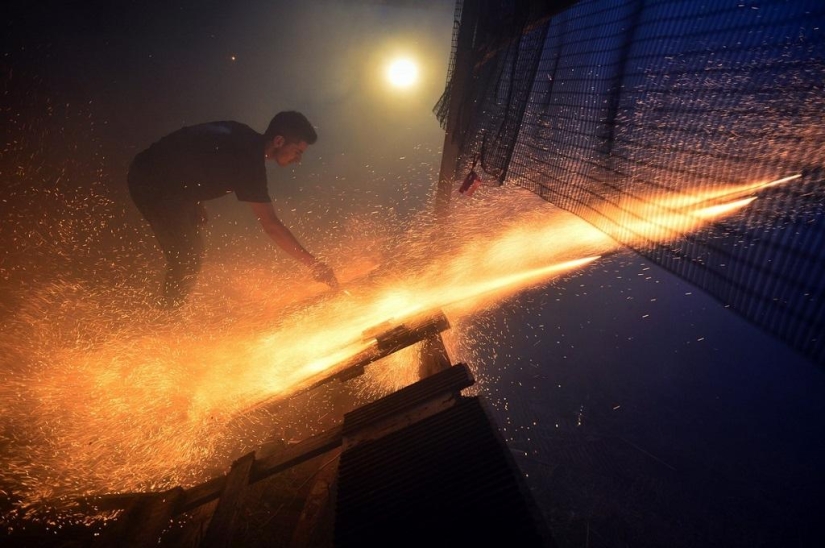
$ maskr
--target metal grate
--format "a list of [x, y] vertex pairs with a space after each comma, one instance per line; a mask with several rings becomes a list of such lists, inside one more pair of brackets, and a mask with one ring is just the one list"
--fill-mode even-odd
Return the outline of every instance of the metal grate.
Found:
[[379, 439], [359, 444], [342, 454], [339, 469], [337, 508], [334, 543], [336, 547], [385, 545], [400, 546], [488, 545], [527, 546], [554, 546], [543, 526], [531, 496], [524, 486], [510, 455], [479, 398], [465, 398], [451, 408]]

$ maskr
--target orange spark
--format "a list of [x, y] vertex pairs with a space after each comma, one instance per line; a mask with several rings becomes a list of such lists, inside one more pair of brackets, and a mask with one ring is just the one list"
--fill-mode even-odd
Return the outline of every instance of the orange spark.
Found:
[[[23, 364], [0, 371], [0, 428], [9, 433], [8, 449], [0, 465], [0, 481], [13, 485], [27, 502], [59, 497], [196, 484], [212, 463], [231, 463], [226, 446], [242, 445], [227, 426], [242, 409], [285, 391], [368, 349], [367, 330], [429, 309], [442, 308], [454, 321], [523, 289], [581, 269], [621, 246], [607, 234], [623, 234], [622, 242], [673, 240], [743, 208], [754, 200], [753, 192], [800, 178], [796, 175], [777, 180], [660, 197], [624, 196], [619, 203], [601, 205], [605, 226], [598, 227], [551, 207], [531, 193], [506, 196], [455, 214], [449, 227], [420, 228], [408, 235], [402, 250], [391, 253], [392, 272], [382, 278], [354, 284], [334, 296], [308, 300], [304, 306], [289, 308], [282, 295], [301, 294], [302, 283], [278, 280], [282, 293], [267, 312], [265, 299], [253, 300], [265, 312], [253, 317], [243, 315], [249, 307], [200, 308], [175, 320], [145, 309], [116, 286], [109, 291], [57, 284], [31, 296], [0, 336], [0, 348]], [[394, 383], [414, 366], [415, 355], [400, 352], [387, 384]], [[264, 271], [238, 267], [238, 279], [254, 286]], [[253, 445], [262, 441], [251, 437], [243, 442]]]

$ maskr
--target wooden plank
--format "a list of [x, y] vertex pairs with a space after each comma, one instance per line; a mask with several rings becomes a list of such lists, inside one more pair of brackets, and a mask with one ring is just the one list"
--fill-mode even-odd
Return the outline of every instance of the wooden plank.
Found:
[[444, 371], [430, 376], [399, 390], [392, 394], [356, 409], [345, 415], [344, 434], [348, 436], [360, 428], [369, 426], [386, 419], [392, 420], [392, 418], [434, 400], [442, 400], [444, 395], [451, 397], [458, 394], [464, 388], [471, 386], [475, 382], [472, 374], [466, 364], [457, 364]]
[[410, 407], [391, 416], [386, 416], [382, 419], [377, 419], [373, 422], [358, 429], [348, 429], [343, 441], [344, 451], [349, 450], [361, 443], [380, 439], [394, 432], [398, 431], [432, 416], [440, 413], [452, 407], [463, 398], [459, 395], [454, 393], [441, 393], [426, 401], [422, 402], [414, 407]]
[[132, 502], [115, 522], [103, 530], [100, 536], [96, 538], [93, 544], [94, 548], [106, 548], [110, 547], [125, 548], [139, 548], [158, 545], [163, 532], [177, 512], [183, 496], [183, 489], [178, 487], [168, 491], [145, 496], [134, 497]]
[[[294, 466], [340, 446], [342, 438], [341, 425], [312, 437], [271, 456], [257, 460], [253, 463], [250, 484]], [[181, 511], [188, 511], [218, 498], [223, 490], [227, 477], [222, 476], [186, 490], [181, 505]]]
[[288, 448], [284, 451], [256, 461], [253, 466], [252, 481], [258, 481], [334, 449], [340, 446], [343, 438], [341, 425], [333, 428]]
[[250, 482], [251, 471], [255, 460], [255, 452], [250, 452], [234, 462], [224, 484], [217, 507], [209, 523], [205, 537], [200, 546], [207, 548], [226, 548], [232, 546], [232, 538], [236, 518]]
[[377, 345], [383, 356], [385, 356], [424, 340], [432, 335], [437, 334], [450, 328], [450, 323], [441, 310], [433, 310], [415, 317], [409, 318], [396, 327], [376, 336]]
[[436, 309], [405, 319], [403, 323], [375, 334], [375, 342], [362, 351], [347, 359], [296, 384], [288, 391], [252, 405], [243, 412], [247, 414], [262, 409], [272, 410], [286, 404], [291, 398], [336, 380], [344, 380], [363, 373], [364, 367], [382, 359], [406, 347], [422, 341], [450, 327], [448, 320], [441, 310]]
[[331, 510], [334, 506], [334, 486], [337, 475], [340, 452], [339, 450], [334, 456], [324, 464], [316, 474], [314, 483], [305, 501], [303, 510], [293, 531], [290, 548], [308, 548], [314, 546], [325, 546], [330, 545], [327, 538], [319, 538], [319, 532], [328, 529], [324, 524], [331, 516]]
[[207, 481], [203, 483], [185, 490], [183, 500], [181, 506], [181, 512], [185, 512], [212, 501], [218, 498], [224, 487], [227, 477], [225, 476], [220, 476]]
[[439, 372], [444, 371], [450, 368], [451, 364], [447, 350], [440, 333], [435, 333], [424, 340], [421, 344], [420, 360], [419, 365], [419, 378], [423, 379]]
[[157, 493], [151, 492], [146, 493], [138, 492], [133, 492], [129, 493], [120, 493], [103, 495], [99, 495], [82, 498], [76, 501], [81, 512], [85, 512], [125, 510], [131, 507], [137, 502], [142, 499], [148, 499], [157, 495]]

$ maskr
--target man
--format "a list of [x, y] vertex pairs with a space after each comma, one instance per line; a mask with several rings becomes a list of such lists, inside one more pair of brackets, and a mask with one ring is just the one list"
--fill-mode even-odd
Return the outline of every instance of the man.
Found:
[[273, 117], [265, 133], [261, 135], [246, 125], [232, 121], [213, 122], [183, 128], [164, 137], [136, 156], [129, 169], [128, 184], [133, 201], [149, 223], [164, 254], [166, 266], [162, 305], [168, 308], [178, 307], [184, 302], [194, 283], [202, 261], [205, 247], [198, 228], [207, 221], [202, 202], [234, 192], [238, 200], [248, 203], [263, 229], [281, 249], [310, 269], [313, 278], [334, 288], [338, 283], [332, 269], [306, 250], [277, 216], [268, 192], [265, 161], [273, 161], [281, 167], [300, 162], [302, 155], [318, 138], [315, 130], [303, 114], [293, 111], [284, 111]]

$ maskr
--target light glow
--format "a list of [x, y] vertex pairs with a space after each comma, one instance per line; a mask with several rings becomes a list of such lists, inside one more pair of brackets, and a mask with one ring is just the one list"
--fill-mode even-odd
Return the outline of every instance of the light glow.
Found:
[[596, 207], [597, 213], [594, 224], [606, 232], [629, 244], [647, 242], [656, 243], [676, 240], [705, 226], [708, 222], [745, 207], [756, 199], [755, 194], [762, 190], [799, 179], [802, 175], [793, 175], [774, 180], [736, 185], [722, 185], [669, 194], [658, 194], [653, 196], [624, 194], [614, 202], [606, 202]]
[[[372, 341], [364, 335], [377, 325], [391, 326], [412, 314], [433, 309], [442, 309], [452, 325], [527, 288], [550, 283], [623, 248], [616, 239], [582, 219], [552, 208], [529, 192], [529, 201], [521, 202], [508, 195], [498, 201], [493, 197], [455, 210], [449, 227], [420, 227], [404, 240], [401, 253], [393, 254], [392, 273], [366, 282], [359, 272], [344, 280], [347, 289], [334, 294], [322, 293], [291, 309], [279, 301], [254, 300], [261, 313], [247, 317], [244, 307], [214, 309], [212, 317], [197, 310], [172, 321], [156, 312], [138, 313], [134, 303], [123, 301], [120, 308], [114, 306], [121, 293], [56, 284], [30, 296], [0, 336], [0, 348], [27, 366], [0, 372], [0, 425], [9, 436], [0, 467], [0, 484], [13, 485], [26, 504], [60, 497], [189, 486], [208, 478], [206, 465], [232, 462], [226, 447], [237, 450], [244, 441], [251, 451], [261, 439], [241, 439], [227, 426], [246, 409], [272, 397], [289, 393], [313, 376], [369, 350]], [[624, 198], [620, 206], [602, 203], [601, 212], [611, 219], [609, 230], [621, 231], [627, 243], [673, 240], [741, 210], [755, 200], [754, 192], [799, 178], [794, 177], [673, 195]], [[380, 395], [415, 377], [416, 355], [399, 351], [388, 367], [371, 378], [372, 395]], [[260, 282], [244, 271], [232, 285], [242, 289]], [[298, 294], [303, 283], [290, 286], [281, 281], [283, 295]], [[470, 336], [457, 330], [455, 338]]]
[[419, 71], [417, 64], [412, 60], [408, 58], [399, 58], [394, 60], [388, 65], [386, 73], [387, 78], [390, 84], [397, 88], [408, 88], [412, 86], [418, 81]]

